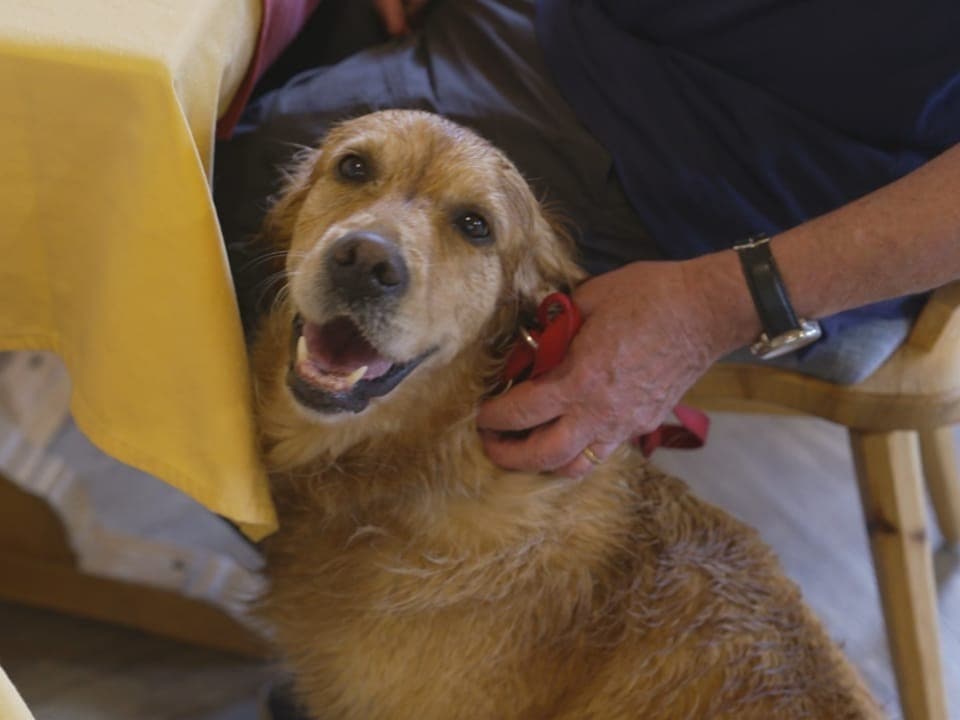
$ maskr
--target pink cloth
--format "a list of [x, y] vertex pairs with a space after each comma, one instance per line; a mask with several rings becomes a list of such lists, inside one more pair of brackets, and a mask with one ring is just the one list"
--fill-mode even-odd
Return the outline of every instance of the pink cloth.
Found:
[[319, 4], [320, 0], [263, 0], [263, 17], [256, 49], [245, 78], [226, 113], [220, 119], [217, 126], [217, 138], [222, 139], [229, 138], [245, 106], [256, 83], [266, 69], [278, 58], [281, 53], [296, 36], [311, 14]]

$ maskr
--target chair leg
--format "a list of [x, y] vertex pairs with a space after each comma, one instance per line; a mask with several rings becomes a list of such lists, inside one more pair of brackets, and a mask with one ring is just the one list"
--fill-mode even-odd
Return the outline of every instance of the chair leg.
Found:
[[939, 528], [945, 540], [951, 544], [960, 544], [960, 459], [955, 452], [953, 428], [948, 426], [931, 430], [923, 430], [919, 434], [924, 474]]
[[917, 436], [911, 432], [868, 433], [851, 430], [850, 439], [874, 563], [904, 720], [948, 720], [940, 648], [935, 584], [930, 543], [926, 529], [925, 508]]

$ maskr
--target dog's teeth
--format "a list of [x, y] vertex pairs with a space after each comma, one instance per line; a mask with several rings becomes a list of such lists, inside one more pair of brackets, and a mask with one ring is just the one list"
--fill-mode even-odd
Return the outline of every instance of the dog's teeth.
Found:
[[307, 359], [308, 355], [307, 343], [305, 338], [302, 334], [297, 341], [296, 352], [296, 359], [297, 363], [303, 362]]
[[348, 376], [346, 377], [345, 382], [348, 388], [352, 388], [363, 377], [369, 366], [363, 366], [358, 368]]

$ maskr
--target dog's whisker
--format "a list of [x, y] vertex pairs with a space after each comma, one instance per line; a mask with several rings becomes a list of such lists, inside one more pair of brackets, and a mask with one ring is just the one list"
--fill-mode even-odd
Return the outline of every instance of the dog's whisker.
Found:
[[289, 292], [289, 285], [283, 285], [276, 293], [271, 304], [270, 312], [274, 312], [278, 308], [286, 304], [288, 300]]
[[238, 269], [243, 272], [251, 271], [265, 265], [287, 257], [288, 253], [282, 250], [267, 252], [258, 252], [251, 258], [242, 264]]
[[267, 278], [258, 286], [256, 302], [257, 306], [261, 306], [268, 297], [274, 296], [271, 302], [271, 309], [276, 308], [276, 295], [288, 287], [286, 275], [284, 272], [279, 272]]

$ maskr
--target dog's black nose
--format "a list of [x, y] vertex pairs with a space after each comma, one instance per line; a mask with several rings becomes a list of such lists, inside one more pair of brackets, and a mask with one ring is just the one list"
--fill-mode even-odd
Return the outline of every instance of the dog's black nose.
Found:
[[408, 286], [409, 276], [406, 264], [398, 248], [393, 242], [374, 232], [351, 232], [338, 239], [329, 250], [326, 265], [331, 284], [346, 300], [365, 300], [401, 296]]

